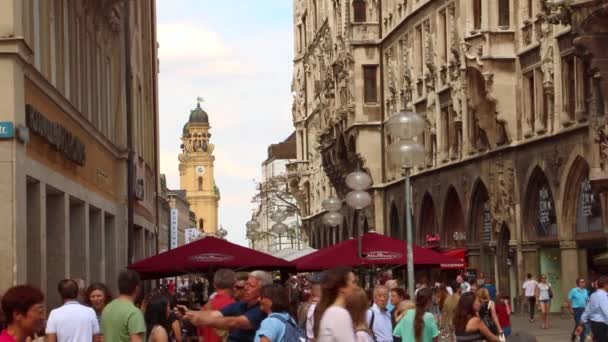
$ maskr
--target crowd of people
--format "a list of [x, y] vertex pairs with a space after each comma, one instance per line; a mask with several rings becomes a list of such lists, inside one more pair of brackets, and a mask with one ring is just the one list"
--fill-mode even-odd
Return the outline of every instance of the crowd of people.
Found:
[[[0, 342], [33, 341], [39, 336], [50, 342], [77, 341], [147, 342], [191, 341], [218, 342], [229, 341], [282, 342], [303, 341], [386, 342], [401, 341], [434, 342], [439, 340], [452, 342], [491, 341], [535, 341], [534, 337], [520, 332], [512, 334], [510, 317], [512, 312], [510, 297], [496, 294], [496, 288], [482, 273], [475, 280], [459, 274], [450, 285], [423, 281], [416, 285], [415, 298], [411, 298], [397, 280], [381, 278], [367, 291], [362, 287], [355, 273], [349, 269], [339, 268], [323, 272], [319, 277], [293, 277], [282, 284], [269, 273], [260, 270], [240, 275], [229, 269], [216, 270], [209, 285], [196, 280], [188, 290], [165, 283], [143, 296], [139, 274], [129, 270], [122, 271], [118, 278], [118, 297], [113, 297], [105, 284], [95, 283], [84, 289], [73, 279], [62, 279], [56, 287], [63, 304], [45, 316], [45, 295], [38, 289], [28, 285], [19, 285], [8, 290], [2, 297], [2, 309], [6, 324], [0, 336]], [[608, 277], [600, 277], [591, 296], [582, 277], [568, 295], [575, 321], [572, 338], [582, 341], [591, 333], [595, 341], [608, 341]], [[538, 302], [542, 313], [541, 328], [549, 328], [548, 313], [553, 293], [546, 276], [541, 276], [537, 282], [530, 274], [521, 288], [528, 298], [531, 323], [534, 319], [535, 307]], [[190, 296], [194, 288], [205, 288], [201, 293]], [[215, 291], [207, 296], [206, 285]]]

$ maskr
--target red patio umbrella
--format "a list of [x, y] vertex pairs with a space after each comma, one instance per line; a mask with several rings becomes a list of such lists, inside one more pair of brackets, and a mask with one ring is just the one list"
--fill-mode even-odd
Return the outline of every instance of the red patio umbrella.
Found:
[[227, 268], [236, 269], [280, 269], [293, 268], [292, 264], [285, 260], [214, 237], [206, 237], [185, 245], [131, 264], [128, 268], [137, 271], [144, 279], [162, 278], [181, 274], [207, 271], [211, 269]]
[[[329, 269], [337, 267], [353, 267], [369, 265], [407, 265], [407, 242], [379, 234], [375, 233], [367, 233], [362, 236], [362, 259], [358, 255], [358, 243], [357, 239], [351, 239], [336, 245], [322, 249], [318, 251], [292, 261], [298, 270], [303, 271], [312, 271]], [[437, 252], [414, 245], [413, 252], [415, 265], [459, 265], [464, 266], [460, 260]]]

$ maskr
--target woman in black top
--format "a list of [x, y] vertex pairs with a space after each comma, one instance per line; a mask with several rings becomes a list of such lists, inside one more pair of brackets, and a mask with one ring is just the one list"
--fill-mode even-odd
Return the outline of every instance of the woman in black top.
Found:
[[454, 315], [454, 327], [457, 342], [479, 342], [488, 341], [492, 342], [499, 341], [498, 337], [492, 333], [484, 323], [479, 318], [478, 313], [481, 305], [479, 300], [475, 294], [471, 292], [462, 295], [460, 299]]

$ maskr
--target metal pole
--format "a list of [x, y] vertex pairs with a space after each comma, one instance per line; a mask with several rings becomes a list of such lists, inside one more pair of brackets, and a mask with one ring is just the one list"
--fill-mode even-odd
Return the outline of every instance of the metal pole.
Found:
[[411, 215], [412, 198], [411, 197], [411, 188], [409, 172], [409, 168], [404, 167], [405, 185], [405, 202], [406, 228], [407, 250], [407, 270], [408, 292], [413, 301], [414, 299], [415, 290], [414, 279], [414, 273], [413, 250], [413, 237]]
[[127, 162], [127, 264], [133, 263], [134, 259], [134, 193], [135, 179], [133, 141], [133, 131], [132, 92], [131, 46], [130, 2], [130, 0], [124, 0], [124, 17], [123, 21], [124, 29], [125, 59], [125, 94], [126, 116], [127, 144], [128, 157]]

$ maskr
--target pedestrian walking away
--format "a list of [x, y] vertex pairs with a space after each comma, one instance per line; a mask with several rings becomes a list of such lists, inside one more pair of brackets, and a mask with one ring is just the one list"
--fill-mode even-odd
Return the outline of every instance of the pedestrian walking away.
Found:
[[357, 342], [375, 342], [376, 340], [373, 335], [373, 332], [369, 326], [367, 317], [368, 315], [368, 300], [366, 291], [359, 287], [357, 287], [346, 297], [346, 307], [352, 319], [352, 323], [355, 331], [355, 337]]
[[403, 341], [434, 342], [439, 340], [440, 331], [434, 316], [432, 313], [428, 312], [432, 305], [433, 290], [429, 288], [422, 288], [418, 293], [416, 297], [416, 306], [415, 310], [410, 310], [406, 313], [405, 317], [401, 319], [393, 331], [393, 335], [400, 338]]
[[92, 308], [81, 304], [77, 301], [79, 294], [79, 287], [75, 280], [69, 279], [65, 279], [58, 282], [57, 289], [59, 294], [63, 302], [62, 306], [51, 311], [47, 322], [46, 331], [46, 341], [51, 342], [71, 342], [90, 341], [99, 336], [100, 332], [99, 324], [96, 313]]
[[591, 296], [588, 304], [584, 312], [581, 317], [581, 320], [575, 332], [575, 336], [581, 336], [584, 330], [585, 324], [589, 324], [594, 340], [598, 342], [608, 342], [608, 276], [601, 276], [597, 282], [597, 289]]
[[527, 273], [527, 280], [524, 282], [522, 287], [524, 291], [524, 295], [526, 298], [529, 308], [529, 321], [534, 323], [535, 317], [536, 296], [536, 289], [538, 282], [534, 280], [531, 273]]
[[[585, 278], [579, 277], [576, 282], [576, 286], [569, 292], [568, 299], [570, 310], [574, 317], [574, 327], [571, 338], [572, 342], [576, 340], [575, 332], [578, 325], [581, 320], [583, 312], [584, 312], [586, 307], [589, 300], [589, 293], [586, 287], [586, 283]], [[586, 324], [585, 327], [579, 338], [580, 342], [584, 342], [588, 331]]]
[[324, 276], [321, 298], [315, 312], [315, 337], [318, 342], [331, 342], [335, 341], [346, 342], [352, 342], [356, 341], [352, 319], [349, 313], [346, 309], [346, 298], [358, 287], [356, 283], [356, 278], [353, 272], [348, 269], [342, 268], [338, 268], [327, 271]]
[[118, 284], [119, 296], [111, 302], [104, 308], [101, 319], [101, 329], [105, 341], [118, 342], [145, 341], [146, 325], [142, 311], [133, 304], [140, 291], [139, 283], [140, 279], [139, 275], [134, 271], [130, 270], [122, 270], [118, 277]]

